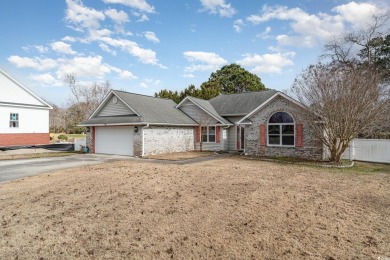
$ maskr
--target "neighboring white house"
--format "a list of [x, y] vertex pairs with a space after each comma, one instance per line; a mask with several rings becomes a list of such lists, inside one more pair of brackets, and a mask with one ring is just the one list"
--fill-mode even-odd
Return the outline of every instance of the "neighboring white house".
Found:
[[49, 110], [53, 108], [47, 103], [32, 92], [3, 70], [0, 69], [0, 147], [9, 146], [48, 144], [50, 140], [49, 125]]

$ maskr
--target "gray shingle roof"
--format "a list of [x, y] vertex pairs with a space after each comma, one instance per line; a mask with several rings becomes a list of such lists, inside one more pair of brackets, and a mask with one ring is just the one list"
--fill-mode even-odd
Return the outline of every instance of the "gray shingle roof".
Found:
[[141, 122], [153, 124], [176, 125], [196, 125], [198, 124], [181, 111], [175, 108], [176, 104], [173, 100], [167, 99], [159, 98], [115, 90], [112, 92], [120, 97], [123, 101], [140, 115], [141, 117], [112, 116], [108, 117], [95, 117], [81, 123], [81, 125], [95, 123], [104, 122], [104, 124], [127, 123]]
[[95, 125], [114, 124], [119, 124], [136, 123], [140, 123], [142, 118], [137, 116], [102, 116], [100, 117], [95, 117], [81, 123], [79, 125], [83, 126], [91, 125]]
[[190, 99], [191, 100], [199, 106], [206, 110], [211, 114], [219, 121], [223, 124], [231, 124], [229, 121], [224, 118], [220, 116], [213, 106], [210, 104], [209, 100], [205, 100], [197, 98], [191, 97], [189, 97]]
[[249, 113], [266, 101], [271, 97], [279, 91], [273, 90], [264, 90], [266, 91], [251, 92], [247, 92], [236, 94], [221, 94], [213, 99], [209, 100], [210, 104], [214, 107], [217, 113], [222, 116], [235, 115], [245, 115]]

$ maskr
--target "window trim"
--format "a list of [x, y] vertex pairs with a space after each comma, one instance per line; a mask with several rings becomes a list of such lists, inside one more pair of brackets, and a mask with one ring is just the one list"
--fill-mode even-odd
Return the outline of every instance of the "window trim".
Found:
[[[272, 147], [295, 147], [296, 145], [296, 126], [294, 117], [289, 113], [284, 111], [277, 111], [273, 113], [272, 113], [270, 117], [268, 118], [267, 123], [266, 133], [267, 141], [267, 146]], [[293, 122], [291, 123], [269, 123], [269, 121], [274, 114], [279, 113], [279, 112], [283, 113], [287, 113], [293, 120]], [[271, 125], [275, 125], [279, 126], [279, 134], [272, 134], [272, 136], [279, 136], [279, 144], [270, 144], [269, 141], [269, 135], [270, 137], [269, 130], [269, 126], [273, 126]], [[293, 145], [284, 145], [282, 144], [282, 140], [283, 136], [291, 136], [295, 137], [293, 138], [294, 142]], [[282, 126], [286, 126], [287, 125], [291, 125], [295, 128], [293, 128], [294, 132], [293, 134], [282, 134]]]
[[[217, 126], [201, 126], [200, 137], [200, 141], [203, 143], [216, 143], [217, 140], [216, 139], [216, 130]], [[212, 142], [209, 141], [210, 132], [209, 128], [212, 127], [214, 127], [214, 134], [210, 134], [214, 136], [214, 140], [216, 140]], [[206, 131], [207, 141], [202, 141], [203, 133], [203, 128], [206, 128]]]
[[[16, 113], [10, 112], [9, 127], [10, 128], [19, 128], [20, 124], [19, 126], [19, 120], [20, 122], [19, 117], [19, 113]], [[16, 115], [17, 116], [17, 120], [11, 120], [12, 115]], [[17, 124], [17, 126], [11, 126], [12, 121], [13, 122], [16, 122]]]

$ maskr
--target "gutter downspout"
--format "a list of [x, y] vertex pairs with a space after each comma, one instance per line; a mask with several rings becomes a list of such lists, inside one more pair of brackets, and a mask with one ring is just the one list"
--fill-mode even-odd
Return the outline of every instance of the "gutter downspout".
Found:
[[147, 123], [147, 125], [142, 128], [142, 156], [140, 157], [144, 157], [145, 153], [144, 152], [144, 138], [145, 140], [144, 135], [144, 129], [149, 127], [149, 123]]

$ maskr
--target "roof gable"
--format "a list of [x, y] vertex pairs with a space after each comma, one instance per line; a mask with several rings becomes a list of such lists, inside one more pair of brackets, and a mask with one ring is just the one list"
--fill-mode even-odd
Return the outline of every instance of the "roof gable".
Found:
[[47, 103], [32, 92], [7, 73], [0, 69], [0, 86], [1, 92], [0, 99], [0, 103], [11, 106], [32, 107], [51, 109], [52, 107]]
[[[126, 92], [124, 91], [112, 90], [103, 101], [87, 121], [82, 123], [83, 124], [91, 123], [103, 120], [106, 125], [111, 123], [115, 118], [122, 117], [121, 122], [124, 123], [133, 123], [134, 120], [141, 123], [152, 124], [175, 125], [196, 125], [196, 122], [181, 111], [175, 108], [176, 103], [169, 99], [165, 99], [148, 96]], [[117, 104], [121, 104], [115, 107], [111, 106], [114, 96], [118, 98]], [[130, 121], [126, 117], [133, 118]], [[106, 120], [102, 118], [107, 117]]]
[[91, 115], [89, 119], [90, 119], [94, 117], [109, 116], [115, 116], [134, 115], [139, 116], [139, 114], [124, 101], [114, 92], [116, 91], [111, 90]]
[[278, 91], [276, 91], [276, 93], [269, 98], [264, 102], [262, 103], [250, 112], [240, 120], [236, 123], [238, 124], [242, 123], [248, 118], [260, 110], [268, 104], [272, 102], [276, 97], [280, 97], [284, 98], [293, 103], [304, 109], [306, 109], [306, 107], [304, 106], [299, 102], [290, 97], [283, 93]]
[[218, 113], [210, 103], [208, 100], [205, 100], [188, 96], [177, 105], [176, 108], [179, 108], [188, 101], [191, 102], [215, 119], [217, 121], [225, 125], [231, 125], [231, 123], [227, 120], [219, 115]]

